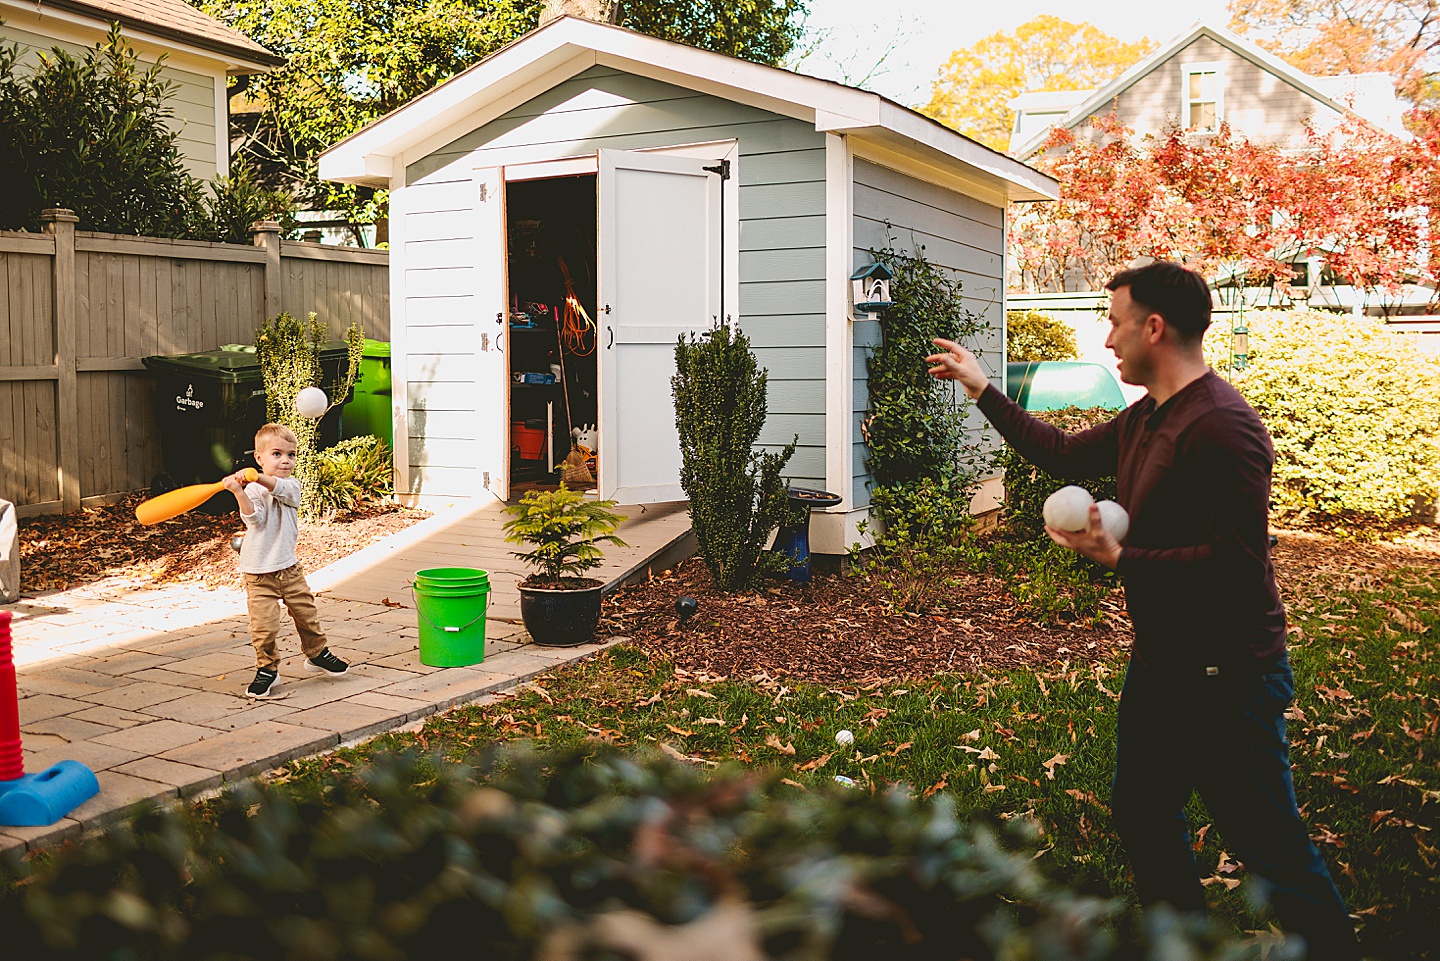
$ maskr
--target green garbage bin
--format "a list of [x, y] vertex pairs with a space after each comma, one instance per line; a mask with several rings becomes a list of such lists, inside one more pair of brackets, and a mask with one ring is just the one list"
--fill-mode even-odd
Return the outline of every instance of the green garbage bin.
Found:
[[[254, 433], [267, 421], [263, 375], [253, 347], [246, 345], [227, 345], [215, 350], [179, 355], [148, 356], [141, 360], [155, 378], [155, 414], [160, 436], [162, 472], [152, 479], [152, 490], [157, 492], [191, 484], [213, 482], [243, 466], [253, 466]], [[331, 398], [347, 363], [348, 350], [344, 341], [330, 341], [321, 351], [322, 387]], [[339, 441], [340, 407], [332, 408], [320, 421], [317, 442], [322, 449]], [[215, 514], [234, 508], [234, 497], [224, 492], [207, 502], [206, 509]]]
[[1007, 364], [1007, 395], [1027, 411], [1048, 411], [1070, 407], [1124, 409], [1126, 403], [1118, 381], [1109, 369], [1099, 364], [1082, 362], [1011, 362]]
[[391, 348], [390, 342], [366, 339], [352, 400], [343, 409], [341, 419], [341, 437], [348, 438], [363, 436], [376, 436], [393, 448]]

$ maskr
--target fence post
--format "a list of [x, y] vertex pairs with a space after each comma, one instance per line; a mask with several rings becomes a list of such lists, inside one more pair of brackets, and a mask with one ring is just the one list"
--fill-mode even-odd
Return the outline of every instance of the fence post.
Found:
[[54, 238], [54, 255], [52, 271], [52, 310], [56, 364], [58, 368], [57, 405], [58, 476], [62, 513], [78, 511], [81, 505], [77, 365], [77, 318], [75, 248], [75, 228], [79, 218], [74, 211], [61, 208], [50, 208], [41, 211], [40, 218], [44, 231]]
[[254, 245], [263, 249], [266, 253], [265, 268], [265, 284], [264, 315], [261, 319], [261, 324], [269, 321], [281, 312], [281, 293], [282, 289], [280, 236], [281, 225], [274, 221], [261, 221], [253, 225], [251, 229]]

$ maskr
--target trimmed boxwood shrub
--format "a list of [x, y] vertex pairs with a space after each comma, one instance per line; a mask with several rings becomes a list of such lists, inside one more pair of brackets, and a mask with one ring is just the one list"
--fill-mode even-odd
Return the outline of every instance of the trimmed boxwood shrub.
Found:
[[542, 754], [504, 747], [481, 758], [473, 772], [410, 756], [385, 759], [302, 800], [275, 788], [245, 785], [193, 813], [171, 810], [145, 815], [95, 840], [62, 849], [0, 895], [0, 927], [11, 955], [59, 961], [100, 958], [413, 959], [459, 956], [504, 959], [859, 959], [1101, 959], [1162, 956], [1198, 959], [1239, 956], [1206, 925], [1160, 916], [1142, 932], [1119, 902], [1080, 895], [1047, 879], [1021, 818], [1007, 826], [962, 823], [948, 794], [922, 799], [900, 789], [874, 795], [845, 787], [814, 795], [750, 774], [708, 775], [661, 758], [636, 759], [611, 749]]
[[[1229, 372], [1233, 383], [1257, 411], [1271, 432], [1276, 453], [1272, 495], [1273, 516], [1280, 523], [1293, 526], [1384, 528], [1432, 511], [1440, 476], [1440, 357], [1422, 351], [1413, 336], [1392, 331], [1381, 319], [1315, 311], [1258, 311], [1245, 314], [1251, 345], [1246, 369]], [[1229, 347], [1223, 330], [1213, 340], [1222, 347]]]
[[1074, 329], [1054, 316], [1037, 310], [1007, 311], [1006, 342], [1007, 360], [1013, 362], [1038, 361], [1074, 361], [1080, 358]]

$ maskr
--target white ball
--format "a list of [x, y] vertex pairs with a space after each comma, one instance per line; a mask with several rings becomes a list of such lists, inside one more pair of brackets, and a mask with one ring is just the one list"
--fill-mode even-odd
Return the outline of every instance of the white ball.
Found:
[[1096, 504], [1100, 511], [1102, 525], [1105, 531], [1118, 542], [1123, 542], [1129, 530], [1129, 519], [1128, 514], [1123, 507], [1113, 500], [1104, 500]]
[[301, 416], [314, 419], [323, 416], [329, 407], [329, 400], [322, 389], [313, 387], [307, 387], [300, 391], [296, 398], [296, 408]]
[[852, 732], [848, 730], [842, 729], [836, 733], [835, 738], [836, 743], [840, 745], [848, 745], [854, 742], [854, 736]]
[[1093, 497], [1083, 488], [1071, 484], [1060, 489], [1048, 497], [1044, 503], [1042, 513], [1046, 525], [1055, 529], [1074, 532], [1088, 529], [1089, 521], [1089, 508], [1094, 502]]

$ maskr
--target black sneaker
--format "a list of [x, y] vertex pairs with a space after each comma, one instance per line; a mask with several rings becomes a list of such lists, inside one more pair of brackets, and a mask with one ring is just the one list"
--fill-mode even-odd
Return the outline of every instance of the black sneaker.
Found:
[[247, 689], [246, 695], [253, 699], [262, 699], [274, 697], [274, 685], [278, 677], [278, 671], [261, 668], [256, 671], [255, 677]]
[[332, 677], [336, 677], [346, 674], [348, 670], [347, 663], [335, 656], [327, 647], [320, 652], [316, 657], [307, 659], [307, 669], [314, 671], [318, 671]]

